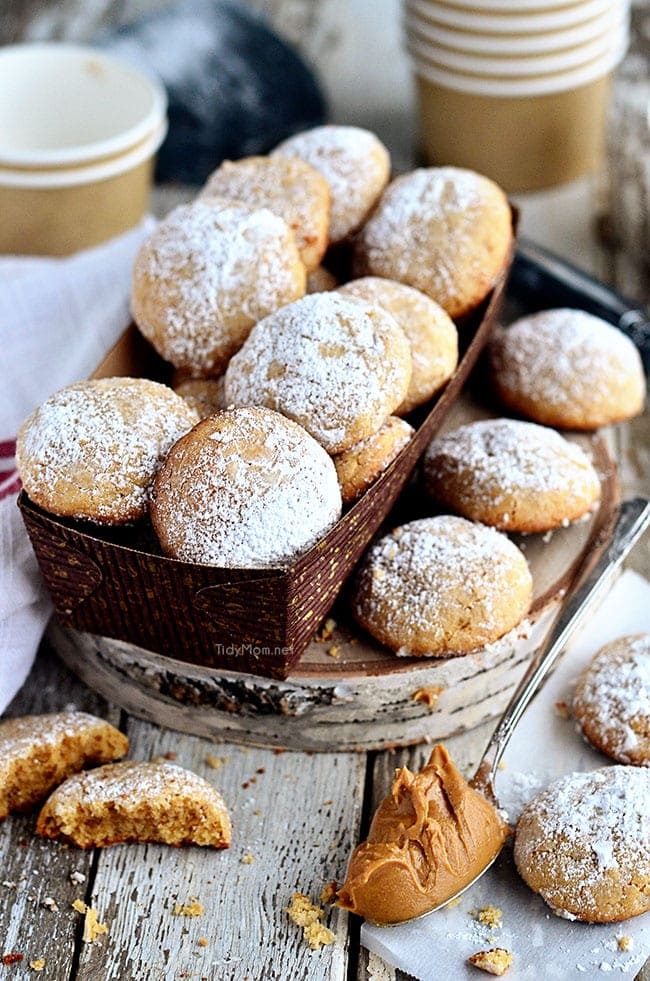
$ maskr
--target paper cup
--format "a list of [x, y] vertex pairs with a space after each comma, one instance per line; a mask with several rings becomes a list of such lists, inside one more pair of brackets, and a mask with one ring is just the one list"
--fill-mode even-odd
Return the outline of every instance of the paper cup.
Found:
[[624, 53], [624, 46], [572, 71], [537, 77], [484, 77], [461, 74], [420, 61], [414, 63], [420, 127], [420, 146], [425, 159], [429, 164], [465, 167], [486, 174], [510, 193], [540, 189], [571, 181], [596, 169], [603, 157], [605, 124], [611, 72]]
[[612, 6], [611, 0], [591, 0], [554, 9], [524, 13], [477, 13], [471, 8], [461, 8], [451, 7], [433, 0], [403, 0], [406, 9], [434, 23], [481, 34], [511, 34], [524, 35], [534, 33], [545, 33], [558, 29], [568, 28], [590, 20], [607, 12]]
[[626, 24], [620, 23], [616, 31], [610, 30], [589, 42], [554, 53], [543, 53], [519, 57], [496, 55], [478, 55], [435, 45], [421, 40], [414, 34], [409, 37], [406, 46], [416, 61], [430, 62], [440, 67], [474, 75], [505, 78], [550, 75], [576, 69], [608, 54], [610, 50], [626, 46], [629, 40]]
[[618, 31], [629, 19], [629, 12], [626, 4], [615, 4], [602, 14], [584, 23], [565, 29], [542, 33], [517, 35], [509, 34], [497, 34], [485, 35], [452, 29], [431, 22], [414, 13], [405, 12], [403, 24], [405, 35], [430, 44], [436, 48], [442, 47], [462, 52], [496, 56], [516, 57], [561, 51], [591, 41], [609, 31]]
[[146, 211], [155, 155], [166, 133], [166, 98], [162, 86], [118, 60], [93, 49], [71, 45], [39, 44], [13, 46], [0, 51], [0, 215], [0, 253], [64, 255], [95, 245], [136, 225]]

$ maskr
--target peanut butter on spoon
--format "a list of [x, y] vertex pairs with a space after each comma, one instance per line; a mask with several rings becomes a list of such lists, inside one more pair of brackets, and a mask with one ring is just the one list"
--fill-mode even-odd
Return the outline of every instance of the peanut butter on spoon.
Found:
[[435, 746], [425, 767], [416, 775], [405, 767], [397, 770], [390, 794], [381, 803], [372, 821], [367, 840], [357, 847], [351, 857], [345, 882], [338, 893], [338, 905], [380, 925], [395, 924], [429, 912], [455, 895], [473, 880], [497, 855], [509, 833], [508, 826], [490, 802], [466, 782], [453, 763], [445, 747], [441, 744]]

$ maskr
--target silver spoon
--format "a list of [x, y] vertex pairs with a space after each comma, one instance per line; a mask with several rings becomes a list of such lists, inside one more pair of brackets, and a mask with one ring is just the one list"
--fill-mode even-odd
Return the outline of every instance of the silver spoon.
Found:
[[[573, 584], [547, 637], [535, 654], [489, 741], [470, 784], [479, 791], [498, 809], [499, 805], [494, 786], [494, 773], [516, 726], [532, 698], [540, 688], [574, 632], [593, 603], [604, 595], [614, 574], [639, 538], [650, 524], [650, 501], [639, 497], [620, 503], [615, 521], [602, 552], [593, 568], [593, 552], [586, 556], [576, 574]], [[496, 859], [496, 854], [471, 882], [430, 910], [411, 919], [420, 919], [446, 906], [464, 893], [487, 871]]]

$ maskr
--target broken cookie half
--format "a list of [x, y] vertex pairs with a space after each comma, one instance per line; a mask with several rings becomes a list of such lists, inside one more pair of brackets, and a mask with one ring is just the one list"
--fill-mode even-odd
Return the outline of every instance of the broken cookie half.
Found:
[[127, 737], [106, 721], [83, 712], [64, 712], [54, 714], [40, 715], [9, 719], [0, 723], [0, 820], [13, 811], [28, 811], [68, 777], [89, 766], [104, 764], [123, 757], [130, 747]]
[[40, 836], [59, 839], [82, 848], [98, 847], [129, 841], [166, 843], [173, 845], [193, 844], [218, 848], [228, 847], [231, 840], [231, 821], [222, 797], [206, 780], [181, 767], [168, 763], [125, 761], [75, 775], [59, 787], [46, 802], [39, 815], [36, 830]]

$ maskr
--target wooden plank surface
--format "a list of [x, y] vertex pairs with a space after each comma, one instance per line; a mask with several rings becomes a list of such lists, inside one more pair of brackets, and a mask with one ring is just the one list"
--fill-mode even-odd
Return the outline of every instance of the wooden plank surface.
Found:
[[[96, 852], [83, 852], [34, 837], [35, 816], [12, 818], [0, 824], [0, 875], [9, 885], [0, 887], [0, 954], [23, 953], [24, 961], [12, 967], [11, 978], [33, 977], [28, 961], [45, 958], [47, 979], [146, 979], [207, 978], [211, 981], [304, 978], [320, 981], [345, 981], [349, 957], [348, 914], [339, 910], [329, 911], [325, 922], [337, 934], [335, 943], [313, 953], [285, 912], [294, 891], [306, 892], [316, 903], [326, 882], [342, 879], [350, 851], [358, 838], [366, 767], [365, 757], [358, 754], [293, 754], [243, 748], [185, 736], [130, 718], [125, 727], [131, 741], [130, 758], [147, 760], [168, 755], [218, 787], [230, 809], [234, 827], [232, 848], [222, 851], [149, 845], [122, 845]], [[31, 684], [11, 706], [10, 715], [54, 711], [73, 706], [119, 721], [118, 715], [75, 680], [55, 657], [42, 650]], [[110, 932], [94, 945], [80, 943], [81, 918], [70, 906], [78, 897], [94, 907]], [[196, 897], [206, 911], [199, 917], [175, 916], [175, 905], [188, 905]], [[58, 911], [40, 905], [49, 896], [55, 900]], [[74, 870], [86, 879], [78, 884], [69, 879]]]

